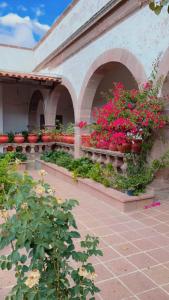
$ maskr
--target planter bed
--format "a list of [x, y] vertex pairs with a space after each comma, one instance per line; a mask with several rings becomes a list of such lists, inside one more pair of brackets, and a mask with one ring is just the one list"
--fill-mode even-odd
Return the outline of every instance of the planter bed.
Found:
[[60, 167], [52, 163], [47, 163], [41, 160], [36, 159], [35, 166], [38, 169], [43, 169], [47, 171], [48, 173], [60, 178], [70, 183], [87, 192], [91, 195], [113, 206], [124, 212], [129, 212], [135, 210], [145, 208], [143, 207], [149, 205], [153, 202], [154, 198], [154, 194], [153, 193], [147, 194], [143, 194], [139, 196], [129, 196], [126, 194], [111, 188], [107, 188], [105, 187], [101, 184], [89, 179], [78, 178], [78, 179], [77, 183], [72, 177], [72, 175], [69, 171], [62, 167]]

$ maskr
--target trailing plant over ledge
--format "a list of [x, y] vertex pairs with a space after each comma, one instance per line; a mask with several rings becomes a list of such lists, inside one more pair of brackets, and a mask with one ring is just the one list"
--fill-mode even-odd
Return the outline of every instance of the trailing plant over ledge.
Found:
[[[22, 175], [11, 172], [11, 185], [8, 191], [3, 190], [5, 200], [3, 203], [3, 207], [0, 211], [0, 215], [4, 222], [0, 227], [1, 234], [0, 239], [0, 250], [11, 245], [11, 251], [9, 255], [5, 255], [0, 256], [0, 268], [10, 270], [14, 268], [17, 281], [10, 294], [6, 299], [15, 300], [23, 299], [26, 300], [48, 300], [64, 300], [95, 299], [94, 296], [99, 290], [94, 284], [94, 280], [96, 276], [94, 268], [88, 260], [92, 255], [102, 255], [102, 253], [98, 248], [99, 241], [96, 237], [87, 236], [85, 240], [80, 242], [81, 250], [76, 250], [76, 246], [80, 237], [74, 217], [71, 210], [79, 203], [75, 200], [64, 200], [55, 197], [55, 193], [48, 184], [44, 182], [45, 171], [40, 170], [41, 179], [36, 183], [31, 177], [26, 174]], [[2, 161], [0, 161], [1, 168]]]

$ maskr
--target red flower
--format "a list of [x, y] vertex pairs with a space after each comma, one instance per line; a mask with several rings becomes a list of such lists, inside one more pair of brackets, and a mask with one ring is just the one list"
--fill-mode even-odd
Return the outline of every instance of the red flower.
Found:
[[86, 121], [83, 121], [79, 122], [78, 126], [82, 129], [83, 128], [87, 126], [87, 122]]

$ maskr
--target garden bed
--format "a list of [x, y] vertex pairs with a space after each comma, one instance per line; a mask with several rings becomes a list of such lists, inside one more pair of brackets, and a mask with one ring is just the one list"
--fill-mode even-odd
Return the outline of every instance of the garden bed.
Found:
[[126, 194], [122, 192], [116, 190], [112, 188], [107, 188], [103, 186], [103, 185], [92, 180], [87, 178], [87, 179], [80, 178], [76, 181], [72, 178], [72, 173], [62, 167], [60, 167], [52, 163], [47, 163], [41, 160], [37, 159], [35, 165], [36, 169], [43, 169], [47, 171], [48, 173], [58, 177], [74, 185], [75, 185], [80, 189], [87, 192], [100, 200], [105, 202], [119, 209], [124, 212], [127, 212], [135, 210], [145, 208], [143, 207], [152, 203], [154, 199], [154, 194], [152, 193], [148, 194], [144, 194], [137, 196], [129, 196]]

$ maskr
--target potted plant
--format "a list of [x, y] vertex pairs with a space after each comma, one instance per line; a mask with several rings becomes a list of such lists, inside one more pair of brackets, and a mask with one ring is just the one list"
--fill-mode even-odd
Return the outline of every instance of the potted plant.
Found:
[[1, 133], [0, 136], [0, 144], [8, 143], [9, 139], [8, 134]]
[[25, 138], [24, 137], [22, 134], [23, 133], [16, 133], [14, 136], [14, 142], [18, 144], [20, 144], [24, 143]]
[[51, 142], [51, 134], [49, 130], [43, 130], [41, 136], [41, 138], [42, 142], [46, 143]]
[[68, 123], [65, 133], [66, 133], [64, 140], [65, 138], [65, 143], [72, 144], [74, 144], [74, 124], [72, 123]]
[[29, 143], [37, 143], [39, 138], [39, 137], [37, 133], [32, 131], [32, 132], [29, 133], [27, 139]]

